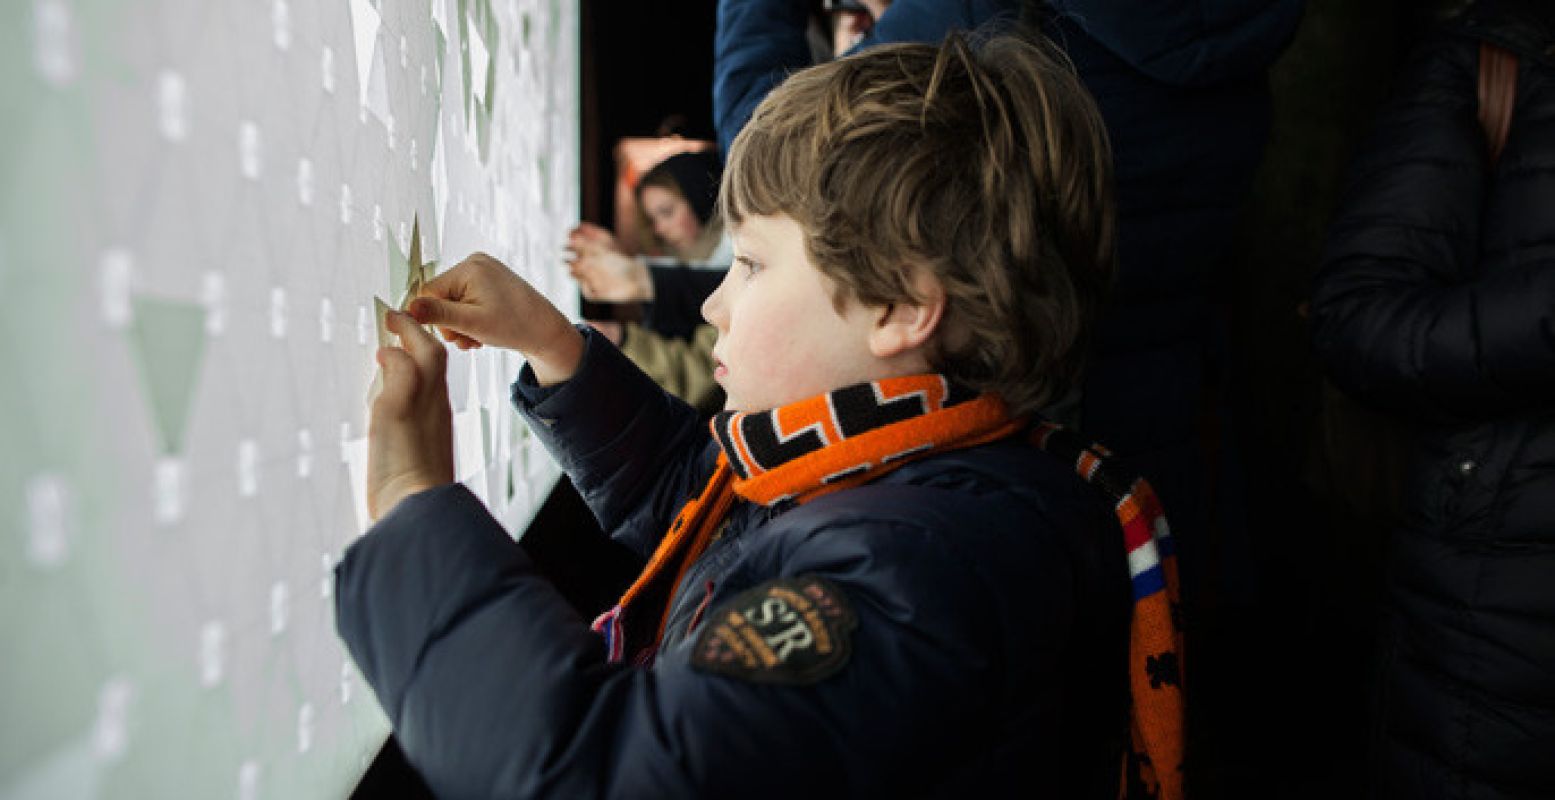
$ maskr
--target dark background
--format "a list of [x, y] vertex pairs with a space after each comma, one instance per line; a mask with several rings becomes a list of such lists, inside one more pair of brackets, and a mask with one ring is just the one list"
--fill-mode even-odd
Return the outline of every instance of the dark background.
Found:
[[664, 0], [657, 2], [630, 2], [626, 0], [584, 0], [582, 11], [582, 131], [583, 219], [612, 228], [614, 221], [611, 203], [614, 179], [612, 148], [621, 137], [657, 135], [662, 121], [674, 114], [684, 120], [677, 132], [690, 139], [715, 139], [712, 117], [712, 70], [716, 4], [711, 0]]

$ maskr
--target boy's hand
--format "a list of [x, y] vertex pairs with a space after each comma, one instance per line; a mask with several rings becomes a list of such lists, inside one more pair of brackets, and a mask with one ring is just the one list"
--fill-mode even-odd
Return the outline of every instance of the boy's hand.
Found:
[[569, 233], [567, 246], [575, 256], [568, 262], [569, 272], [579, 283], [584, 297], [592, 301], [609, 302], [651, 301], [653, 297], [651, 276], [645, 264], [638, 259], [626, 254], [612, 234], [596, 225], [582, 223]]
[[560, 311], [530, 285], [497, 260], [479, 252], [426, 284], [406, 309], [418, 323], [437, 325], [443, 338], [466, 350], [486, 344], [519, 351], [528, 358], [541, 386], [566, 381], [575, 371], [582, 354], [583, 338]]
[[391, 510], [407, 496], [454, 481], [450, 402], [446, 381], [446, 349], [406, 315], [391, 311], [386, 317], [388, 329], [399, 336], [404, 347], [381, 347], [375, 355], [383, 373], [382, 389], [370, 410], [367, 502], [369, 514], [375, 521]]

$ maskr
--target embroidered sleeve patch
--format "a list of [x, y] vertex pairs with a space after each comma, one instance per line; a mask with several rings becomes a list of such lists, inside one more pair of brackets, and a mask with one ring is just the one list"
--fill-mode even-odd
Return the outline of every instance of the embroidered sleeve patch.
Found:
[[850, 635], [857, 625], [856, 617], [840, 588], [816, 575], [772, 580], [739, 594], [721, 607], [705, 624], [694, 645], [690, 663], [699, 669], [765, 684], [804, 685], [814, 684], [841, 670], [851, 655]]

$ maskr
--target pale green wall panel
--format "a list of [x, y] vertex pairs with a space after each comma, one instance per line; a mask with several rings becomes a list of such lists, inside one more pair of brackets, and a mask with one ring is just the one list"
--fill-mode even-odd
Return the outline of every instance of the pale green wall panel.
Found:
[[[559, 260], [565, 231], [576, 222], [578, 182], [578, 0], [14, 0], [0, 11], [0, 428], [0, 798], [298, 798], [343, 796], [387, 734], [387, 721], [334, 635], [331, 567], [364, 526], [365, 400], [374, 370], [373, 296], [396, 302], [419, 261], [445, 268], [476, 249], [499, 256], [574, 315], [576, 295]], [[516, 355], [484, 350], [450, 355], [460, 478], [514, 531], [520, 530], [557, 479], [557, 469], [507, 406], [507, 386], [521, 365]]]

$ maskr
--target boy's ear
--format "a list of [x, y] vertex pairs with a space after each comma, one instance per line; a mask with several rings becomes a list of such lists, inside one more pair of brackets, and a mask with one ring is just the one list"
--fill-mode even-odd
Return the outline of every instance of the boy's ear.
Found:
[[880, 307], [875, 310], [877, 317], [869, 339], [870, 352], [878, 358], [887, 359], [919, 350], [929, 343], [938, 331], [944, 315], [946, 300], [944, 288], [930, 270], [920, 268], [913, 271], [911, 282], [914, 295], [919, 298], [918, 302], [907, 300]]

